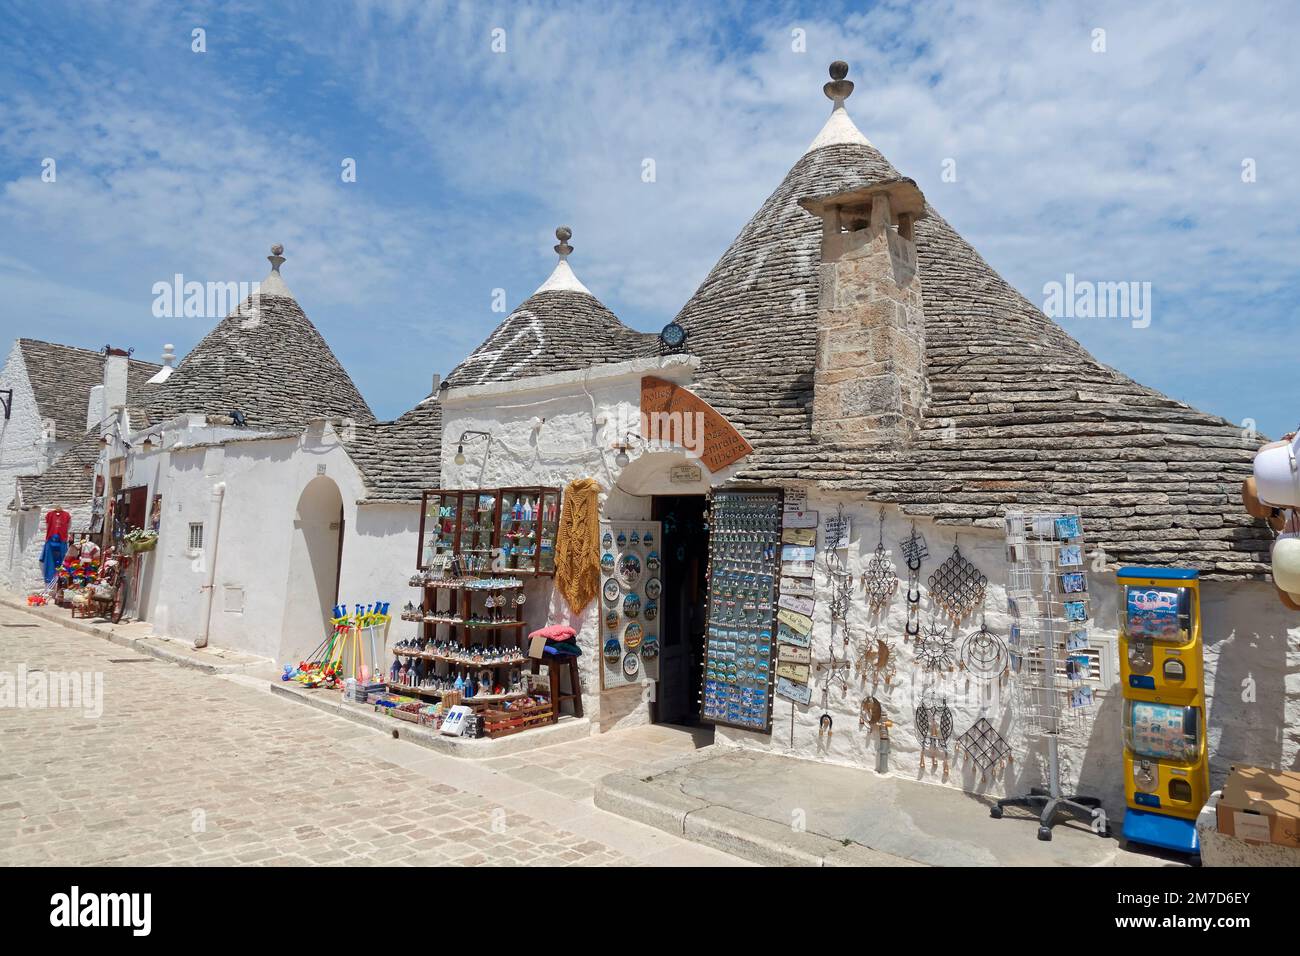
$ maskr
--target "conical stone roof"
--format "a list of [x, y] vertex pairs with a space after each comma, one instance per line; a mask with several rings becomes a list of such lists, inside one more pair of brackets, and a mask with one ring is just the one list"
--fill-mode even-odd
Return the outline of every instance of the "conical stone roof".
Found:
[[799, 201], [884, 182], [900, 175], [837, 107], [826, 127], [742, 230], [677, 317], [701, 363], [694, 389], [734, 423], [756, 449], [737, 473], [739, 481], [812, 480], [899, 504], [905, 512], [950, 523], [998, 526], [1008, 507], [1065, 506], [1082, 508], [1091, 545], [1105, 549], [1109, 562], [1194, 566], [1211, 576], [1265, 573], [1270, 537], [1261, 523], [1243, 514], [1239, 483], [1250, 474], [1256, 443], [1243, 441], [1238, 426], [1169, 398], [1102, 363], [998, 275], [931, 206], [915, 229], [925, 319], [929, 402], [913, 447], [869, 451], [841, 448], [814, 440], [811, 423], [817, 332], [821, 220], [799, 206]]
[[528, 377], [573, 370], [655, 354], [657, 336], [629, 329], [578, 280], [568, 263], [570, 230], [563, 226], [555, 231], [560, 242], [555, 248], [561, 257], [550, 277], [494, 330], [485, 342], [452, 371], [446, 381], [448, 388], [517, 380]]
[[360, 392], [278, 274], [282, 259], [278, 245], [270, 258], [274, 267], [257, 294], [246, 299], [191, 350], [164, 383], [149, 386], [144, 396], [153, 421], [185, 413], [227, 416], [238, 410], [250, 428], [295, 428], [322, 417], [349, 418], [357, 422], [372, 422], [375, 418]]

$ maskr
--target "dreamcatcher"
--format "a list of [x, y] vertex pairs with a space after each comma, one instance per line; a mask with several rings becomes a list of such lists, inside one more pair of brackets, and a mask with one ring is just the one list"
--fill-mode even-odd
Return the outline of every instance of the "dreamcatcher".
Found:
[[905, 642], [918, 637], [920, 633], [920, 569], [923, 561], [928, 555], [928, 548], [924, 538], [917, 530], [913, 521], [909, 537], [900, 542], [900, 550], [907, 563], [908, 571], [908, 581], [906, 597], [907, 603], [907, 620], [905, 626]]
[[953, 732], [953, 714], [947, 704], [946, 697], [940, 697], [931, 692], [925, 692], [915, 712], [915, 721], [920, 748], [922, 767], [927, 756], [931, 761], [931, 769], [937, 769], [940, 754], [942, 755], [944, 776], [948, 774], [948, 748]]
[[953, 554], [931, 574], [927, 582], [934, 601], [949, 617], [955, 625], [968, 616], [974, 608], [983, 603], [987, 582], [983, 574], [962, 556], [958, 546], [954, 545]]
[[932, 624], [925, 627], [923, 636], [917, 638], [915, 645], [915, 658], [923, 671], [932, 673], [955, 670], [957, 653], [955, 636], [949, 634], [947, 628]]
[[898, 578], [893, 564], [884, 548], [883, 539], [885, 508], [880, 508], [880, 531], [878, 546], [873, 555], [867, 562], [862, 573], [862, 583], [870, 612], [876, 614], [889, 605], [898, 585]]
[[858, 664], [859, 677], [863, 687], [869, 682], [874, 688], [882, 684], [888, 689], [896, 676], [897, 668], [893, 655], [894, 644], [878, 638], [874, 642], [864, 641], [859, 655]]
[[962, 669], [976, 678], [987, 682], [1001, 677], [1009, 671], [1009, 651], [1004, 640], [988, 628], [986, 621], [982, 619], [980, 628], [966, 636], [960, 649], [959, 662]]
[[956, 742], [956, 750], [965, 757], [965, 761], [974, 763], [980, 770], [981, 780], [985, 777], [994, 777], [1012, 764], [1013, 755], [1010, 747], [985, 717], [980, 717]]

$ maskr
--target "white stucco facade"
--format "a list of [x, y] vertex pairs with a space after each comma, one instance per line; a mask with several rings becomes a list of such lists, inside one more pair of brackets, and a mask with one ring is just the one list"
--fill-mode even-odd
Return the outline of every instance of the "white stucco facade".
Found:
[[[624, 429], [638, 427], [641, 376], [652, 375], [689, 386], [694, 373], [693, 359], [680, 357], [642, 360], [488, 386], [453, 389], [443, 395], [443, 488], [555, 485], [590, 476], [602, 484], [601, 518], [648, 519], [654, 495], [704, 494], [732, 477], [701, 470], [703, 480], [693, 487], [672, 482], [672, 467], [693, 462], [683, 450], [646, 449], [636, 436], [626, 440]], [[884, 539], [900, 576], [899, 590], [882, 614], [871, 616], [859, 585], [849, 614], [851, 656], [879, 637], [893, 644], [898, 673], [891, 686], [873, 688], [891, 724], [890, 771], [910, 778], [999, 796], [1019, 794], [1043, 783], [1047, 749], [1042, 738], [1022, 731], [1011, 677], [984, 686], [960, 671], [925, 678], [914, 665], [913, 646], [904, 640], [906, 569], [897, 545], [909, 532], [913, 521], [893, 506], [886, 508]], [[1294, 767], [1300, 758], [1300, 623], [1280, 606], [1267, 583], [1206, 581], [1202, 585], [1209, 745], [1212, 756], [1212, 784], [1218, 787], [1231, 762]], [[1102, 679], [1094, 683], [1097, 702], [1087, 719], [1071, 723], [1061, 745], [1063, 779], [1118, 813], [1124, 805], [1123, 788], [1115, 566], [1090, 570], [1092, 642], [1102, 660]], [[770, 734], [719, 726], [715, 737], [721, 743], [875, 769], [877, 740], [859, 727], [859, 707], [869, 688], [855, 662], [847, 691], [832, 690], [823, 702], [824, 675], [814, 675], [812, 703], [804, 707], [776, 698]], [[947, 775], [922, 758], [913, 714], [924, 687], [940, 691], [954, 711], [954, 739], [985, 715], [1015, 752], [1011, 769], [993, 780], [962, 764], [950, 743]], [[537, 616], [537, 601], [528, 602], [530, 625], [565, 622], [578, 629], [586, 709], [597, 732], [650, 720], [649, 694], [643, 686], [600, 691], [599, 601], [575, 617], [557, 594], [551, 594], [547, 619]], [[1002, 528], [943, 525], [916, 520], [930, 553], [921, 570], [923, 622], [934, 612], [923, 581], [957, 546], [989, 579], [984, 611], [990, 628], [1005, 638], [1011, 622], [1006, 601], [1007, 561]], [[855, 582], [878, 543], [880, 504], [869, 500], [805, 487], [810, 508], [825, 518], [842, 506], [852, 525], [852, 541], [843, 555]], [[826, 575], [818, 573], [812, 650], [814, 661], [829, 657], [831, 633]], [[950, 630], [960, 639], [980, 627], [978, 612]], [[532, 583], [530, 595], [544, 596], [552, 590], [548, 578]], [[818, 735], [821, 714], [833, 717], [833, 735]], [[489, 432], [491, 439], [458, 441], [465, 431]], [[616, 457], [622, 443], [629, 461], [621, 468]], [[454, 464], [458, 447], [463, 447], [464, 465]]]

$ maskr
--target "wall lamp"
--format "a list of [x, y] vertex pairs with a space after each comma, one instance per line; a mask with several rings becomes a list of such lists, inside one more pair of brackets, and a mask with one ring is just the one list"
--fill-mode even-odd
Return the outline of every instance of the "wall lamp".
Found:
[[464, 453], [464, 443], [469, 440], [476, 439], [491, 440], [490, 432], [471, 430], [467, 430], [462, 432], [458, 440], [458, 444], [456, 454], [454, 460], [456, 465], [464, 465], [466, 461]]

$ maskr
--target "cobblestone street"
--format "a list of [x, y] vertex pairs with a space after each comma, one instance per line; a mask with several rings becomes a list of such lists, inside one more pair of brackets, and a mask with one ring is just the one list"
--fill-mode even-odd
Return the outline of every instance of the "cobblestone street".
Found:
[[0, 672], [90, 672], [103, 674], [103, 716], [88, 718], [79, 708], [0, 707], [0, 862], [12, 864], [500, 865], [735, 865], [742, 861], [596, 809], [590, 797], [596, 780], [609, 772], [628, 771], [697, 746], [699, 741], [679, 728], [643, 727], [484, 762], [447, 757], [272, 695], [260, 676], [213, 676], [182, 668], [5, 607], [0, 610]]

